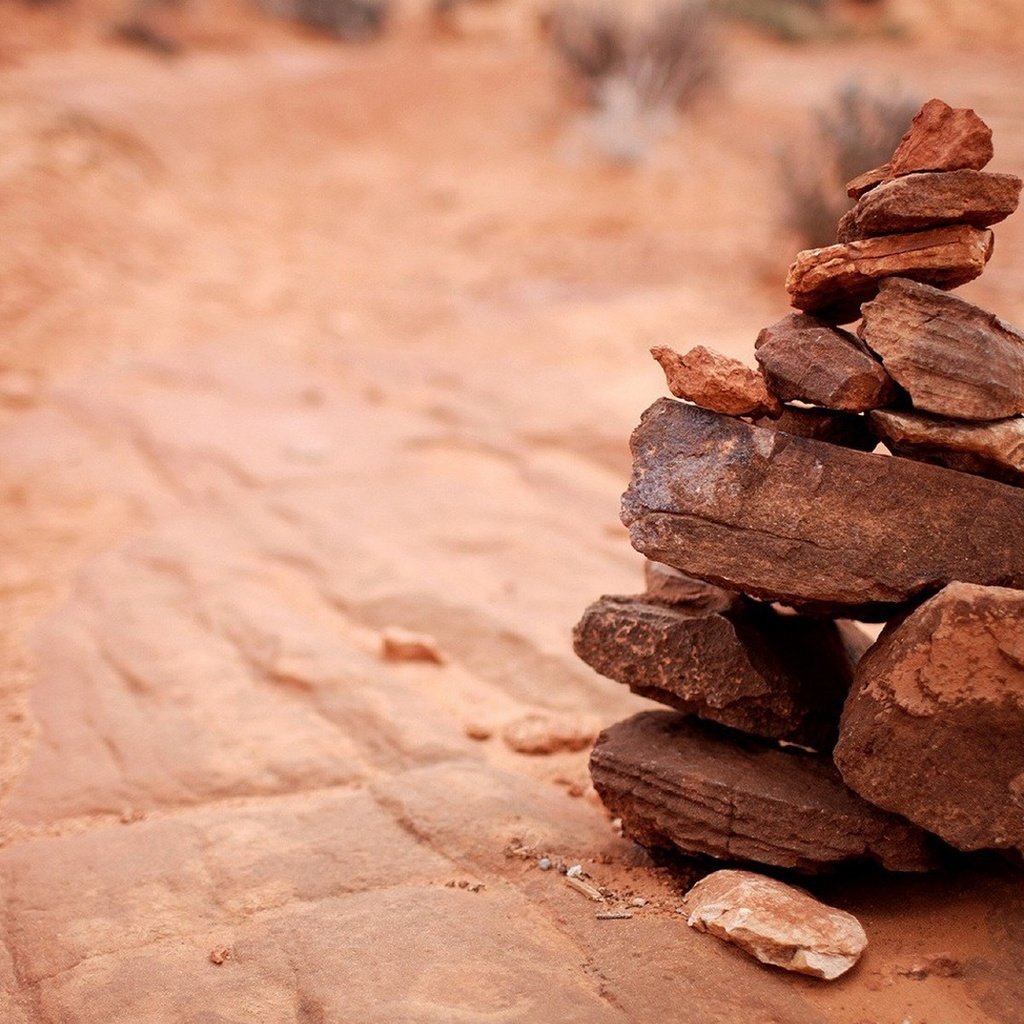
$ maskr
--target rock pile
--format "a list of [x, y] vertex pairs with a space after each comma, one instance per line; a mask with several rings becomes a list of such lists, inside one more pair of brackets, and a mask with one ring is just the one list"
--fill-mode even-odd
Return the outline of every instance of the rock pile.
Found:
[[[646, 594], [602, 598], [586, 610], [575, 632], [575, 651], [599, 672], [675, 710], [644, 712], [601, 733], [590, 760], [594, 785], [627, 834], [646, 845], [809, 872], [864, 858], [901, 872], [927, 869], [940, 849], [1024, 848], [1024, 333], [946, 291], [979, 275], [993, 250], [992, 225], [1012, 213], [1020, 199], [1021, 179], [982, 171], [992, 156], [991, 132], [977, 115], [933, 99], [921, 109], [889, 162], [849, 183], [856, 204], [839, 224], [837, 245], [799, 253], [786, 282], [795, 313], [762, 331], [756, 342], [757, 371], [702, 347], [685, 354], [655, 348], [673, 394], [695, 405], [662, 398], [647, 410], [631, 441], [635, 470], [622, 507], [633, 545], [648, 558]], [[888, 623], [876, 642], [848, 619]], [[894, 457], [871, 451], [880, 441]]]

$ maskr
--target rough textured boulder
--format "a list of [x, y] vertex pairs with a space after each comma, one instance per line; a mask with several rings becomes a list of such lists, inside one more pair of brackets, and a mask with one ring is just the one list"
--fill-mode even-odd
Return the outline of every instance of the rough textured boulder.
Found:
[[673, 567], [647, 559], [645, 563], [644, 571], [646, 588], [644, 598], [648, 601], [686, 608], [691, 612], [724, 612], [745, 604], [745, 600], [741, 594], [721, 588], [702, 580], [685, 575]]
[[921, 171], [948, 171], [962, 169], [980, 170], [993, 158], [992, 131], [972, 109], [951, 107], [940, 99], [930, 99], [918, 112], [890, 160], [880, 167], [863, 173], [847, 185], [847, 194], [856, 199], [885, 181], [898, 176]]
[[756, 735], [786, 740], [818, 749], [831, 749], [843, 702], [852, 682], [855, 664], [871, 640], [850, 624], [840, 627], [831, 621], [784, 614], [748, 601], [724, 614], [661, 606], [638, 598], [605, 597], [588, 607], [573, 633], [576, 654], [603, 675], [629, 686], [632, 691], [676, 709]]
[[755, 356], [773, 393], [785, 401], [800, 400], [831, 410], [861, 412], [890, 404], [898, 395], [898, 388], [878, 360], [857, 337], [807, 314], [792, 314], [761, 331], [755, 344]]
[[871, 802], [900, 813], [961, 849], [1024, 847], [1024, 592], [953, 582], [897, 625], [889, 628], [862, 661], [844, 715], [835, 759], [847, 784]]
[[982, 476], [1024, 488], [1024, 418], [1019, 417], [987, 422], [974, 422], [955, 420], [896, 410], [878, 410], [870, 414], [870, 424], [876, 435], [894, 454]]
[[936, 466], [854, 451], [754, 426], [663, 398], [648, 409], [633, 435], [634, 473], [623, 501], [623, 516], [635, 548], [645, 555], [722, 586], [817, 612], [856, 618], [888, 618], [902, 603], [956, 579], [992, 585], [1024, 587], [1024, 491]]
[[884, 282], [876, 299], [864, 306], [860, 334], [871, 349], [879, 355], [891, 376], [907, 391], [916, 409], [960, 419], [977, 420], [1003, 419], [1024, 412], [1024, 334], [984, 309], [931, 287], [910, 280], [896, 279]]
[[701, 407], [729, 415], [755, 415], [777, 414], [782, 411], [778, 399], [771, 395], [762, 376], [741, 362], [698, 345], [683, 355], [663, 346], [651, 348], [651, 353], [664, 370], [669, 389], [673, 395], [693, 402]]
[[849, 913], [823, 904], [802, 890], [756, 873], [738, 870], [720, 870], [707, 876], [690, 889], [685, 898], [689, 926], [735, 944], [761, 962], [826, 980], [836, 979], [854, 966], [867, 945], [867, 937], [859, 921]]
[[950, 224], [963, 223], [982, 228], [1002, 221], [1017, 209], [1022, 183], [1020, 178], [1009, 174], [993, 174], [967, 169], [949, 172], [927, 172], [908, 175], [885, 183], [865, 194], [839, 222], [837, 241], [846, 242], [866, 237], [922, 230]]
[[833, 323], [847, 323], [858, 319], [861, 304], [875, 297], [881, 280], [889, 277], [902, 276], [943, 288], [953, 288], [972, 280], [981, 274], [993, 250], [993, 232], [965, 225], [954, 225], [920, 232], [869, 238], [801, 252], [789, 270], [786, 285], [793, 306]]
[[590, 760], [592, 780], [605, 805], [622, 820], [624, 833], [644, 845], [731, 860], [748, 861], [812, 873], [846, 861], [874, 860], [891, 870], [920, 871], [933, 865], [929, 837], [915, 826], [860, 799], [844, 786], [829, 757], [792, 752], [672, 712], [654, 711], [638, 714], [605, 730], [598, 738]]
[[821, 409], [815, 409], [785, 406], [781, 416], [774, 420], [767, 417], [758, 418], [753, 421], [757, 426], [764, 426], [790, 434], [864, 451], [872, 451], [876, 446], [877, 440], [871, 431], [866, 418], [860, 415]]

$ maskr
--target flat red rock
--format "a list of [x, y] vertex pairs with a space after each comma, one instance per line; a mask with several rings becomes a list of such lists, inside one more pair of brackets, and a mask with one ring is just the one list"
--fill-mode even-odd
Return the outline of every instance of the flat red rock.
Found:
[[665, 346], [651, 348], [651, 354], [664, 370], [669, 389], [673, 395], [693, 402], [700, 407], [730, 415], [776, 415], [782, 410], [778, 399], [771, 395], [762, 376], [741, 362], [701, 346], [696, 346], [683, 355]]
[[903, 815], [961, 849], [1024, 847], [1024, 591], [953, 582], [884, 634], [862, 661], [843, 718], [835, 759], [847, 784], [873, 803]]
[[635, 548], [646, 556], [722, 586], [819, 613], [866, 619], [890, 617], [904, 603], [957, 579], [991, 585], [1024, 587], [1024, 490], [929, 464], [865, 453], [758, 427], [664, 398], [648, 409], [631, 440], [635, 469], [623, 502], [623, 516]]
[[745, 861], [813, 873], [848, 861], [874, 861], [893, 871], [922, 871], [934, 865], [930, 838], [915, 826], [860, 799], [844, 785], [829, 757], [789, 751], [669, 711], [640, 713], [603, 731], [598, 738], [589, 762], [594, 785], [608, 809], [622, 820], [624, 833], [645, 846], [734, 861]]

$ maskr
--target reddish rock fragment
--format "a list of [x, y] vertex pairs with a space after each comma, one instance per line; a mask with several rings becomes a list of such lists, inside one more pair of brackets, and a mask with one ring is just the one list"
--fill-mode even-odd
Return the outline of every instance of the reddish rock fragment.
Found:
[[803, 890], [753, 872], [734, 870], [720, 870], [705, 877], [689, 890], [685, 898], [689, 926], [736, 945], [762, 962], [791, 971], [829, 980], [839, 977], [855, 965], [868, 942], [864, 929], [853, 915], [821, 903]]
[[644, 564], [646, 591], [644, 597], [647, 601], [685, 608], [693, 612], [723, 612], [742, 605], [746, 602], [741, 594], [718, 587], [705, 581], [688, 576], [673, 567], [647, 559]]
[[919, 171], [943, 171], [963, 169], [981, 170], [993, 158], [992, 131], [972, 109], [951, 107], [940, 99], [930, 99], [920, 110], [889, 161], [878, 168], [861, 174], [847, 185], [848, 196], [858, 198], [881, 183], [895, 177]]
[[858, 318], [861, 304], [877, 295], [881, 279], [898, 276], [946, 289], [964, 284], [980, 275], [992, 253], [993, 236], [991, 231], [964, 225], [953, 225], [920, 232], [869, 238], [801, 252], [789, 270], [786, 285], [793, 306], [831, 323], [848, 323]]
[[634, 547], [646, 556], [722, 586], [817, 613], [864, 619], [890, 617], [900, 606], [955, 579], [1001, 586], [1024, 587], [1024, 490], [928, 464], [863, 453], [754, 426], [663, 398], [648, 409], [631, 440], [635, 470], [621, 507]]
[[652, 347], [651, 353], [664, 370], [669, 389], [675, 396], [693, 402], [700, 407], [728, 415], [777, 415], [781, 410], [780, 402], [769, 392], [762, 376], [738, 360], [732, 359], [701, 346], [697, 346], [682, 355], [667, 347]]
[[432, 636], [416, 633], [397, 626], [385, 628], [381, 636], [381, 655], [385, 660], [396, 661], [426, 662], [440, 665], [446, 663], [446, 659]]
[[874, 804], [903, 815], [962, 850], [1024, 846], [1024, 591], [953, 582], [895, 626], [888, 628], [859, 664], [856, 686], [848, 698], [835, 757], [846, 783]]
[[961, 223], [983, 228], [1002, 221], [1017, 209], [1022, 183], [1020, 178], [1007, 174], [990, 174], [972, 170], [916, 173], [889, 181], [867, 193], [839, 222], [837, 242], [847, 242], [867, 237], [923, 230], [945, 225]]
[[754, 425], [771, 428], [789, 434], [863, 451], [872, 451], [876, 446], [877, 440], [869, 428], [867, 419], [863, 416], [820, 409], [814, 409], [785, 406], [781, 415], [776, 421], [766, 417], [754, 419]]
[[857, 658], [870, 641], [849, 623], [842, 629], [830, 620], [783, 614], [750, 601], [722, 613], [663, 606], [632, 597], [604, 597], [588, 607], [574, 631], [574, 649], [579, 657], [601, 674], [629, 686], [633, 692], [676, 709], [761, 737], [782, 739], [824, 751], [833, 745], [842, 705], [852, 681]]
[[893, 871], [924, 871], [933, 865], [931, 838], [918, 828], [865, 802], [845, 787], [829, 757], [790, 751], [671, 712], [655, 711], [638, 714], [603, 731], [597, 740], [590, 761], [592, 780], [607, 809], [622, 820], [624, 833], [643, 845], [736, 861], [748, 861], [811, 873], [848, 861], [875, 861]]
[[582, 750], [590, 745], [598, 730], [597, 722], [588, 716], [554, 713], [530, 713], [507, 724], [504, 729], [502, 735], [507, 747], [519, 753], [534, 755], [546, 755], [564, 751]]
[[971, 420], [997, 420], [1024, 413], [1024, 334], [989, 312], [963, 300], [914, 281], [895, 279], [882, 283], [877, 299], [864, 305], [860, 334], [867, 344], [882, 360], [888, 372], [908, 393], [914, 408], [953, 418]]
[[881, 364], [857, 337], [807, 314], [792, 314], [761, 331], [755, 344], [755, 356], [773, 393], [783, 400], [800, 400], [832, 410], [860, 412], [885, 406], [898, 397], [898, 389]]
[[983, 476], [1015, 486], [1024, 487], [1024, 417], [984, 422], [975, 422], [940, 418], [924, 414], [890, 410], [879, 410], [870, 414], [870, 423], [877, 437], [896, 455], [945, 466], [959, 471]]

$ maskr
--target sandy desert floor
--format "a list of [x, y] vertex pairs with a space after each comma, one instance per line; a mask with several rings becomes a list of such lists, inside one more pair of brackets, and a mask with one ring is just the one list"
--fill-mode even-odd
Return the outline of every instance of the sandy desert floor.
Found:
[[[734, 32], [722, 39], [727, 72], [717, 90], [636, 168], [611, 167], [595, 156], [553, 75], [550, 54], [522, 18], [441, 39], [413, 19], [376, 44], [340, 46], [253, 21], [165, 61], [80, 31], [62, 37], [43, 10], [21, 14], [0, 48], [0, 608], [0, 786], [0, 1018], [11, 1024], [570, 1022], [678, 1021], [768, 1024], [1014, 1024], [1024, 1019], [1024, 902], [1019, 871], [988, 862], [913, 880], [862, 873], [814, 882], [815, 890], [862, 918], [872, 944], [854, 972], [830, 985], [764, 968], [686, 926], [677, 909], [689, 872], [656, 864], [619, 836], [589, 789], [585, 751], [532, 757], [508, 749], [501, 730], [528, 715], [602, 727], [646, 704], [574, 661], [568, 633], [585, 605], [600, 594], [639, 590], [642, 566], [617, 518], [632, 424], [664, 387], [647, 347], [705, 342], [749, 359], [758, 329], [786, 312], [783, 276], [795, 244], [779, 230], [774, 150], [838, 84], [854, 76], [977, 108], [995, 129], [995, 169], [1024, 174], [1024, 62], [1003, 31], [954, 47], [946, 36], [790, 47]], [[962, 292], [1012, 321], [1024, 321], [1024, 215], [1002, 226], [989, 272]], [[647, 899], [629, 920], [597, 921], [594, 904], [536, 865], [540, 854], [579, 864], [620, 901]], [[432, 633], [448, 660], [442, 666], [381, 661], [380, 631], [391, 625]], [[920, 959], [947, 951], [965, 964], [958, 978], [907, 976]]]

